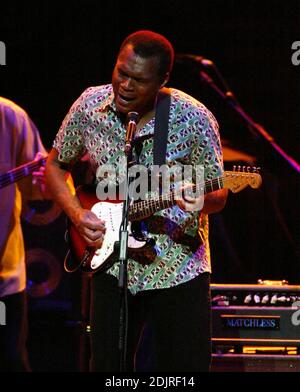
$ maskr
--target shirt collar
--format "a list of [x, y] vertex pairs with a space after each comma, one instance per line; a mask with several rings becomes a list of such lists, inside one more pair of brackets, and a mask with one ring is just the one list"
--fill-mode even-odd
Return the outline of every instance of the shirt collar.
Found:
[[115, 103], [114, 96], [114, 92], [112, 91], [107, 97], [104, 101], [101, 108], [101, 111], [105, 111], [108, 107], [112, 109], [112, 110], [116, 112], [117, 110]]

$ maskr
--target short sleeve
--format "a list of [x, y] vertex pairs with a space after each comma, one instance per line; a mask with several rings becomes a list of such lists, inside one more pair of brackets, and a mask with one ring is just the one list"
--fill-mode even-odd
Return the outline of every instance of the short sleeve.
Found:
[[16, 140], [17, 146], [17, 152], [16, 161], [17, 165], [21, 165], [30, 161], [34, 159], [37, 153], [40, 152], [46, 154], [46, 151], [41, 140], [40, 135], [38, 129], [32, 120], [25, 111], [22, 116], [16, 117], [15, 121], [19, 122], [18, 129], [19, 135]]
[[83, 93], [74, 103], [71, 107], [68, 113], [64, 119], [54, 141], [53, 146], [58, 152], [58, 158], [60, 162], [69, 163], [75, 160], [79, 157], [84, 153], [85, 149], [83, 141], [83, 133], [85, 114], [83, 99]]
[[202, 166], [204, 170], [204, 179], [209, 180], [222, 175], [224, 170], [223, 165], [223, 157], [220, 137], [219, 132], [219, 127], [217, 121], [211, 112], [206, 108], [206, 114], [201, 120], [201, 124], [194, 128], [194, 133], [195, 137], [194, 142], [194, 148], [192, 154], [192, 158], [193, 164]]

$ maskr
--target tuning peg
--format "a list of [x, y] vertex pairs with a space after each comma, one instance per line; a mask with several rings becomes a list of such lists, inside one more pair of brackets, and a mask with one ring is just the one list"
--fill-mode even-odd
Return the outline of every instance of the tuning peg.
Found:
[[261, 167], [253, 167], [253, 173], [259, 173], [261, 169]]

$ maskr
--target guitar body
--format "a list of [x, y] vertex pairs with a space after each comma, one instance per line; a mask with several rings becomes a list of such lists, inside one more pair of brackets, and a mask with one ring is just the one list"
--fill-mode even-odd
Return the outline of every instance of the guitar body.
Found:
[[[105, 222], [106, 231], [101, 248], [96, 249], [88, 246], [72, 223], [70, 221], [68, 226], [69, 251], [65, 259], [64, 265], [67, 272], [73, 272], [79, 268], [86, 272], [94, 272], [107, 269], [112, 265], [113, 260], [112, 256], [119, 240], [119, 234], [122, 219], [123, 201], [118, 200], [112, 201], [99, 201], [96, 196], [95, 187], [91, 186], [84, 186], [77, 189], [77, 196], [83, 208], [93, 211], [97, 217]], [[137, 201], [129, 206], [128, 243], [128, 255], [132, 257], [141, 264], [148, 264], [152, 262], [156, 256], [156, 252], [154, 248], [155, 240], [147, 238], [147, 229], [142, 227], [146, 224], [142, 220], [150, 216], [156, 212], [172, 206], [176, 203], [176, 196], [173, 190], [167, 195], [161, 196], [143, 201]], [[262, 180], [255, 167], [251, 173], [250, 168], [244, 168], [240, 171], [224, 172], [224, 175], [211, 180], [206, 181], [198, 188], [205, 194], [224, 188], [230, 189], [233, 193], [237, 193], [249, 185], [253, 188], [258, 188], [261, 184]]]
[[[85, 272], [93, 272], [101, 270], [105, 270], [112, 265], [112, 255], [115, 250], [115, 245], [119, 240], [119, 233], [122, 217], [123, 201], [100, 201], [96, 198], [95, 187], [85, 187], [77, 188], [77, 196], [83, 208], [92, 210], [99, 219], [105, 221], [106, 231], [101, 248], [97, 249], [88, 246], [85, 241], [78, 232], [75, 226], [69, 222], [68, 232], [70, 249], [65, 260], [64, 267], [67, 272], [73, 272], [79, 268]], [[134, 223], [134, 230], [130, 230], [133, 223], [129, 222], [129, 228], [128, 246], [129, 252], [140, 251], [146, 246], [153, 246], [153, 241], [145, 238]]]

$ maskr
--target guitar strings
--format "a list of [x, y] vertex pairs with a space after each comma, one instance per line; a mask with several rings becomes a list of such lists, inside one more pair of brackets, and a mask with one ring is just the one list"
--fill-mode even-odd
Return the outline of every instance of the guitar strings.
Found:
[[[175, 204], [175, 196], [179, 196], [181, 193], [181, 191], [178, 192], [172, 191], [165, 195], [161, 195], [156, 198], [151, 198], [137, 203], [130, 206], [129, 211], [129, 215], [139, 215], [140, 212], [139, 209], [146, 210], [151, 214], [156, 211], [156, 207], [157, 203], [162, 204], [167, 203], [166, 209], [170, 207]], [[218, 184], [218, 189], [220, 189], [220, 180], [224, 184], [226, 181], [226, 176], [221, 176], [221, 177], [203, 182], [198, 188], [206, 188], [209, 186], [213, 187], [214, 185]], [[101, 216], [104, 220], [108, 219], [110, 217], [116, 217], [122, 215], [122, 211], [118, 210], [119, 211], [112, 211], [110, 214]], [[142, 214], [142, 217], [146, 218], [149, 214]], [[190, 187], [196, 190], [196, 184]], [[210, 185], [205, 186], [208, 182]], [[138, 217], [141, 218], [141, 216]]]
[[[25, 171], [32, 171], [35, 169], [39, 168], [40, 164], [41, 163], [35, 162], [30, 164], [26, 164], [26, 168], [20, 168], [14, 169], [12, 170], [7, 173], [1, 175], [2, 179], [0, 179], [0, 188], [4, 187], [23, 178], [24, 176]], [[13, 176], [13, 181], [12, 179]]]
[[[158, 210], [156, 208], [157, 204], [161, 204], [168, 203], [164, 208], [169, 208], [175, 204], [175, 196], [178, 196], [182, 193], [180, 192], [171, 191], [165, 195], [161, 195], [156, 198], [151, 198], [134, 204], [130, 206], [129, 211], [129, 217], [138, 215], [139, 219], [145, 218], [149, 216]], [[226, 172], [225, 176], [221, 176], [214, 179], [205, 181], [198, 186], [199, 189], [204, 188], [204, 195], [207, 188], [211, 187], [212, 190], [214, 190], [214, 186], [218, 184], [218, 189], [225, 185], [232, 180], [232, 176], [230, 176], [230, 172]], [[246, 177], [252, 179], [254, 178], [256, 173], [233, 172], [235, 178], [239, 176]], [[110, 214], [101, 216], [105, 221], [110, 217], [117, 217], [122, 215], [122, 211], [118, 210], [119, 211], [112, 211]], [[146, 209], [149, 213], [140, 214], [140, 210], [145, 211]], [[193, 185], [191, 187], [194, 191], [197, 186]]]

